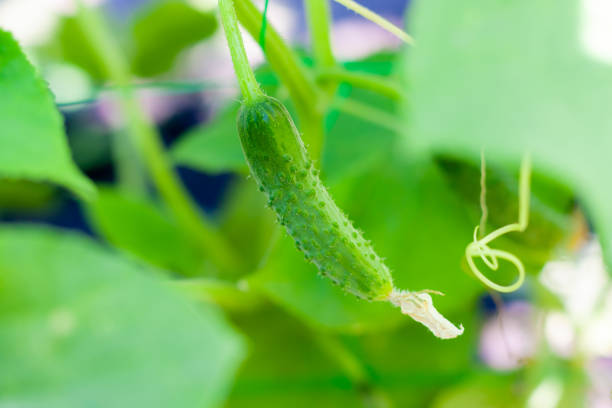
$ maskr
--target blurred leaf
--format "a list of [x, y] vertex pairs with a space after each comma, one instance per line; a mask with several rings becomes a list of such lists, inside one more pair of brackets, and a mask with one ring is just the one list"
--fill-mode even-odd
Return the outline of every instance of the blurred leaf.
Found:
[[413, 147], [424, 146], [433, 150], [475, 157], [485, 147], [488, 159], [511, 160], [516, 164], [526, 151], [532, 151], [535, 169], [546, 171], [571, 185], [585, 204], [599, 234], [609, 266], [612, 261], [612, 189], [606, 188], [611, 171], [612, 129], [609, 106], [612, 95], [612, 69], [594, 54], [593, 49], [584, 43], [591, 40], [584, 34], [592, 22], [581, 8], [584, 4], [577, 0], [502, 1], [474, 0], [466, 2], [450, 2], [436, 0], [416, 3], [412, 15], [411, 28], [419, 42], [419, 46], [409, 51], [407, 74], [410, 81], [411, 111], [407, 117]]
[[0, 30], [0, 88], [2, 92], [0, 96], [0, 177], [14, 179], [26, 179], [34, 181], [53, 182], [70, 189], [83, 198], [89, 198], [96, 192], [93, 184], [81, 173], [72, 160], [65, 137], [62, 119], [54, 104], [52, 96], [47, 86], [26, 58], [16, 42], [8, 32]]
[[264, 309], [255, 315], [238, 316], [235, 320], [238, 326], [249, 336], [251, 353], [240, 371], [229, 398], [227, 406], [232, 408], [245, 407], [251, 408], [264, 407], [279, 407], [308, 408], [313, 406], [330, 408], [342, 406], [361, 407], [359, 391], [335, 363], [319, 346], [314, 337], [314, 333], [291, 317], [272, 309]]
[[[380, 159], [382, 155], [386, 154], [396, 138], [398, 134], [367, 119], [367, 115], [350, 114], [333, 109], [327, 114], [326, 121], [327, 132], [322, 161], [322, 171], [326, 175], [328, 184], [334, 184], [343, 178], [367, 169]], [[375, 108], [390, 115], [396, 114], [397, 109], [397, 103], [385, 97], [371, 91], [355, 88], [347, 84], [339, 86], [336, 97], [340, 104], [346, 98]], [[350, 71], [368, 73], [388, 77], [393, 74], [398, 54], [392, 53], [382, 53], [374, 55], [362, 60], [346, 63], [344, 68]]]
[[[373, 332], [362, 336], [345, 335], [339, 336], [318, 332], [299, 323], [296, 319], [272, 309], [260, 309], [257, 314], [235, 316], [235, 322], [251, 339], [251, 352], [239, 374], [228, 403], [229, 407], [274, 407], [279, 406], [306, 407], [311, 406], [334, 407], [341, 406], [423, 408], [443, 388], [461, 382], [471, 375], [474, 344], [478, 331], [468, 332], [458, 339], [447, 341], [433, 339], [429, 333], [413, 325], [406, 326], [394, 331]], [[336, 348], [327, 348], [319, 338], [328, 336], [339, 343], [362, 367], [366, 381], [359, 384], [342, 369]], [[466, 322], [472, 312], [464, 309], [462, 316]], [[380, 398], [391, 400], [391, 404], [381, 403]]]
[[224, 201], [225, 202], [220, 215], [220, 227], [222, 232], [245, 260], [249, 270], [253, 270], [257, 268], [269, 251], [273, 237], [277, 230], [277, 223], [272, 211], [266, 205], [266, 198], [258, 189], [252, 178], [238, 180], [231, 188]]
[[55, 195], [56, 190], [52, 185], [38, 183], [25, 180], [17, 180], [5, 179], [0, 181], [0, 209], [5, 209], [18, 211], [21, 213], [39, 213], [49, 209]]
[[[396, 133], [370, 121], [366, 115], [361, 116], [333, 110], [327, 115], [327, 124], [330, 128], [326, 136], [322, 162], [322, 171], [327, 177], [328, 184], [334, 184], [341, 181], [345, 177], [367, 170], [387, 153], [397, 137]], [[349, 86], [340, 86], [337, 97], [341, 105], [344, 98], [363, 103], [367, 106], [371, 106], [391, 115], [396, 111], [396, 103], [385, 97], [374, 94], [372, 92], [358, 89], [353, 89]]]
[[49, 51], [53, 54], [57, 53], [60, 58], [69, 63], [76, 65], [85, 71], [94, 79], [100, 81], [107, 79], [107, 74], [99, 62], [98, 54], [83, 31], [79, 22], [75, 16], [67, 16], [59, 20], [59, 27], [56, 36], [55, 42], [50, 45]]
[[239, 103], [231, 103], [210, 122], [186, 133], [172, 148], [171, 154], [177, 164], [187, 166], [208, 173], [220, 173], [232, 171], [243, 172], [248, 171], [236, 129], [236, 121]]
[[244, 355], [242, 339], [225, 322], [215, 309], [202, 306], [198, 308], [174, 291], [151, 276], [153, 272], [106, 251], [88, 239], [47, 229], [24, 227], [13, 227], [0, 229], [0, 358], [2, 362], [0, 373], [0, 406], [10, 406], [51, 408], [90, 407], [215, 407], [222, 401], [238, 364]]
[[405, 408], [411, 407], [416, 408], [429, 407], [433, 397], [447, 387], [458, 384], [473, 375], [479, 368], [473, 364], [480, 328], [477, 314], [473, 310], [472, 304], [467, 304], [447, 316], [453, 321], [460, 321], [467, 327], [463, 335], [450, 341], [433, 338], [430, 332], [419, 325], [408, 324], [386, 332], [374, 332], [352, 338], [343, 336], [351, 347], [355, 355], [368, 367], [375, 382], [391, 396], [395, 406]]
[[213, 13], [205, 13], [194, 8], [184, 2], [171, 1], [169, 2], [155, 3], [136, 17], [132, 28], [134, 44], [132, 60], [132, 71], [137, 75], [147, 77], [158, 75], [170, 69], [179, 53], [185, 49], [210, 36], [214, 33], [217, 27], [217, 22]]
[[513, 386], [513, 377], [497, 377], [490, 376], [472, 380], [450, 389], [444, 390], [436, 399], [431, 408], [514, 408], [522, 405], [522, 399]]
[[195, 249], [172, 221], [157, 205], [143, 197], [109, 188], [104, 188], [99, 190], [98, 198], [88, 206], [88, 213], [95, 228], [102, 235], [112, 244], [144, 260], [173, 272], [177, 272], [186, 275], [201, 275], [204, 268], [203, 260]]
[[381, 385], [389, 387], [417, 387], [425, 393], [425, 389], [437, 391], [440, 387], [461, 381], [474, 370], [474, 356], [477, 352], [477, 344], [481, 324], [478, 314], [474, 313], [473, 304], [467, 304], [449, 313], [448, 317], [454, 321], [461, 321], [466, 327], [464, 334], [450, 341], [433, 338], [430, 332], [419, 325], [407, 324], [384, 333], [372, 332], [355, 338], [352, 342], [356, 354], [372, 369]]

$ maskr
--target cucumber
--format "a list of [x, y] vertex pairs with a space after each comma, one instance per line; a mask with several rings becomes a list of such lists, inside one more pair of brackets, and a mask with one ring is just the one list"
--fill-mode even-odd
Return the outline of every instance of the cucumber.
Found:
[[219, 10], [242, 95], [244, 99], [238, 114], [237, 125], [243, 153], [260, 190], [267, 195], [269, 205], [307, 259], [316, 265], [320, 273], [349, 293], [361, 298], [376, 301], [387, 301], [400, 308], [403, 313], [426, 326], [435, 336], [445, 339], [457, 337], [464, 331], [462, 326], [456, 327], [434, 308], [430, 294], [439, 292], [427, 290], [413, 292], [394, 288], [390, 271], [369, 243], [337, 206], [320, 180], [318, 171], [309, 158], [305, 147], [289, 113], [279, 101], [263, 93], [248, 62], [240, 33], [232, 0], [219, 0]]
[[242, 149], [252, 174], [257, 182], [261, 191], [267, 195], [269, 205], [275, 212], [280, 223], [294, 240], [297, 248], [304, 253], [305, 258], [316, 265], [320, 273], [348, 292], [367, 300], [388, 300], [393, 290], [393, 284], [390, 271], [369, 243], [334, 202], [320, 180], [318, 171], [309, 158], [304, 145], [290, 115], [284, 105], [272, 97], [261, 95], [254, 100], [243, 103], [238, 115], [237, 123]]

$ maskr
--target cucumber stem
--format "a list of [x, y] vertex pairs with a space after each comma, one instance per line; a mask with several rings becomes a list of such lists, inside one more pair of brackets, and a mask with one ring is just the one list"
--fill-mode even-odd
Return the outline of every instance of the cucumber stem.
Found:
[[[324, 134], [323, 124], [325, 95], [318, 88], [313, 76], [297, 55], [281, 37], [272, 25], [268, 22], [265, 35], [265, 53], [267, 61], [283, 83], [287, 88], [298, 115], [300, 129], [303, 133], [303, 139], [311, 156], [316, 162], [320, 157], [323, 144]], [[238, 18], [243, 27], [249, 32], [253, 39], [258, 40], [262, 27], [263, 15], [250, 0], [235, 0], [235, 10]]]
[[331, 19], [330, 15], [329, 4], [327, 0], [305, 0], [306, 16], [310, 33], [312, 50], [315, 61], [318, 68], [326, 67], [327, 68], [334, 67], [336, 64], [333, 54], [330, 39], [330, 29]]
[[253, 71], [249, 64], [239, 27], [233, 0], [218, 0], [221, 21], [225, 31], [225, 35], [228, 45], [241, 92], [246, 103], [250, 104], [264, 95], [256, 79]]

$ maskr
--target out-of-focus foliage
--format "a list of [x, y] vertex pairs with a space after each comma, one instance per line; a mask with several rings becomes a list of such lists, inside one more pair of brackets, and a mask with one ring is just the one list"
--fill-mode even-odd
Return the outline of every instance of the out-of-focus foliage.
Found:
[[238, 137], [236, 127], [236, 118], [240, 103], [233, 103], [226, 107], [209, 123], [202, 127], [198, 127], [184, 135], [178, 143], [173, 146], [172, 154], [174, 159], [178, 164], [194, 168], [204, 172], [215, 173], [233, 171], [246, 173], [247, 168]]
[[0, 405], [57, 408], [92, 406], [139, 406], [208, 407], [217, 406], [227, 392], [229, 383], [244, 354], [243, 341], [214, 308], [194, 305], [156, 278], [161, 273], [123, 259], [85, 237], [40, 228], [4, 226], [0, 232], [0, 356], [3, 363], [0, 372]]
[[[563, 312], [564, 303], [534, 278], [551, 256], [564, 248], [575, 228], [575, 192], [586, 205], [604, 242], [612, 236], [606, 158], [611, 153], [608, 99], [612, 98], [610, 68], [593, 60], [579, 44], [578, 0], [444, 2], [440, 0], [414, 0], [408, 25], [418, 46], [375, 54], [358, 61], [339, 63], [336, 69], [382, 76], [405, 101], [343, 82], [320, 102], [325, 111], [321, 175], [331, 194], [390, 267], [397, 289], [442, 291], [446, 296], [432, 295], [439, 311], [466, 330], [459, 338], [443, 342], [388, 303], [368, 302], [347, 295], [319, 275], [278, 224], [248, 172], [236, 131], [237, 98], [212, 103], [217, 110], [209, 119], [209, 93], [176, 97], [181, 108], [194, 104], [174, 118], [173, 102], [158, 93], [145, 104], [158, 121], [171, 157], [196, 200], [217, 199], [220, 207], [200, 214], [210, 229], [246, 267], [239, 270], [218, 269], [186, 231], [141, 161], [145, 157], [109, 108], [120, 94], [110, 88], [99, 88], [102, 101], [89, 101], [86, 115], [78, 116], [83, 104], [64, 104], [74, 161], [102, 185], [94, 199], [92, 185], [72, 163], [59, 114], [46, 87], [9, 34], [0, 31], [0, 217], [28, 220], [51, 212], [66, 200], [54, 183], [93, 199], [80, 204], [90, 238], [49, 228], [0, 225], [0, 406], [57, 407], [107, 406], [214, 407], [304, 407], [501, 408], [533, 405], [542, 384], [562, 387], [558, 407], [579, 407], [585, 395], [584, 350], [562, 358], [550, 351], [542, 333], [533, 333], [538, 348], [510, 374], [498, 374], [484, 364], [485, 330], [499, 326], [501, 334], [495, 350], [512, 360], [513, 322], [491, 317], [492, 301], [465, 265], [464, 251], [481, 216], [479, 155], [484, 145], [487, 164], [487, 232], [517, 220], [518, 162], [529, 149], [534, 161], [529, 229], [495, 242], [524, 260], [529, 275], [524, 289], [501, 301], [526, 298], [534, 310]], [[124, 16], [118, 1], [101, 6], [133, 74], [149, 80], [130, 91], [136, 98], [146, 86], [183, 92], [201, 88], [201, 83], [178, 89], [150, 78], [184, 81], [183, 74], [193, 75], [193, 62], [179, 56], [216, 32], [215, 11], [201, 12], [189, 1], [142, 1]], [[98, 85], [109, 80], [75, 17], [63, 16], [53, 37], [33, 51], [41, 67], [76, 64]], [[286, 88], [267, 64], [255, 72], [264, 90], [293, 109]], [[490, 274], [497, 283], [514, 281], [514, 269], [504, 264]], [[317, 64], [301, 53], [311, 74], [318, 79]], [[214, 194], [201, 185], [210, 181], [222, 186]], [[318, 83], [325, 92], [335, 85]]]
[[[125, 34], [121, 36], [123, 50], [129, 58], [133, 74], [143, 77], [153, 77], [164, 73], [172, 68], [182, 51], [210, 37], [216, 30], [218, 25], [214, 14], [210, 12], [203, 12], [182, 1], [169, 0], [147, 4], [135, 13], [129, 21], [116, 25], [115, 30]], [[48, 52], [59, 55], [66, 61], [81, 67], [97, 80], [107, 80], [108, 73], [103, 71], [93, 46], [88, 40], [76, 17], [69, 16], [61, 19], [56, 40], [48, 48]]]
[[25, 179], [41, 182], [53, 182], [70, 189], [84, 198], [90, 198], [94, 192], [94, 186], [79, 170], [73, 162], [66, 142], [62, 120], [54, 105], [52, 97], [45, 82], [38, 75], [10, 34], [0, 29], [0, 87], [2, 91], [0, 98], [0, 178]]
[[443, 391], [436, 399], [433, 408], [513, 408], [521, 405], [521, 399], [518, 392], [513, 389], [513, 377], [507, 377], [496, 378], [492, 377], [484, 377], [475, 379]]
[[94, 79], [99, 81], [106, 80], [108, 73], [106, 73], [98, 60], [96, 51], [86, 37], [84, 32], [79, 22], [75, 16], [65, 17], [60, 21], [58, 31], [54, 43], [48, 47], [51, 54], [57, 53], [63, 60], [79, 67], [88, 73]]
[[89, 213], [93, 224], [98, 232], [115, 246], [142, 259], [160, 267], [186, 275], [202, 275], [204, 268], [204, 261], [173, 221], [157, 205], [143, 197], [131, 193], [109, 188], [99, 189], [98, 197], [89, 207]]
[[146, 77], [154, 76], [167, 71], [171, 68], [180, 52], [213, 34], [217, 28], [217, 24], [214, 14], [202, 12], [181, 1], [165, 1], [156, 4], [138, 14], [133, 23], [132, 30], [133, 49], [131, 58], [132, 70], [134, 74]]
[[612, 190], [603, 188], [610, 174], [609, 155], [612, 150], [612, 124], [609, 113], [609, 103], [612, 92], [612, 70], [589, 50], [584, 34], [590, 23], [582, 14], [579, 0], [547, 1], [490, 1], [448, 2], [437, 0], [416, 2], [411, 13], [410, 26], [420, 45], [407, 52], [406, 78], [410, 83], [411, 100], [410, 109], [405, 116], [412, 144], [432, 150], [461, 153], [475, 158], [484, 146], [488, 158], [511, 160], [516, 164], [527, 151], [531, 152], [537, 169], [549, 172], [574, 188], [594, 221], [609, 261], [612, 250]]

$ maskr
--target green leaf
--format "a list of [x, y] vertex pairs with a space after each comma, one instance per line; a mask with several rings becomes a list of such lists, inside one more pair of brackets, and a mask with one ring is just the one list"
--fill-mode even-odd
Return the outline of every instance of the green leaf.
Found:
[[98, 55], [92, 44], [88, 39], [80, 23], [76, 17], [72, 16], [67, 16], [59, 20], [58, 24], [58, 28], [55, 39], [48, 47], [46, 51], [52, 56], [56, 55], [63, 60], [79, 67], [85, 71], [94, 79], [99, 81], [106, 80], [108, 75], [105, 69], [100, 63]]
[[434, 408], [511, 408], [519, 406], [524, 402], [522, 396], [517, 392], [513, 382], [513, 377], [509, 376], [482, 376], [482, 377], [470, 380], [455, 387], [445, 390], [437, 397], [432, 406]]
[[[326, 137], [322, 160], [322, 171], [327, 177], [328, 183], [333, 184], [339, 182], [344, 178], [365, 171], [387, 154], [397, 137], [396, 133], [369, 120], [365, 115], [361, 116], [333, 110], [327, 115], [327, 124], [330, 128]], [[346, 98], [374, 107], [390, 115], [395, 114], [397, 104], [387, 98], [368, 91], [353, 89], [349, 86], [340, 86], [338, 93], [339, 105]]]
[[53, 98], [47, 86], [29, 62], [10, 33], [0, 30], [0, 88], [2, 92], [0, 96], [0, 178], [21, 179], [43, 182], [50, 181], [66, 187], [85, 199], [89, 198], [96, 192], [93, 184], [81, 173], [72, 160], [66, 140], [61, 116], [54, 105]]
[[190, 167], [208, 173], [219, 173], [235, 171], [244, 172], [248, 171], [236, 129], [236, 118], [240, 103], [232, 103], [216, 116], [211, 122], [196, 128], [185, 135], [172, 147], [171, 154], [177, 164]]
[[334, 359], [323, 350], [316, 339], [319, 334], [302, 325], [293, 318], [276, 309], [269, 308], [254, 314], [236, 316], [236, 324], [249, 336], [251, 351], [238, 376], [227, 403], [228, 407], [247, 407], [252, 408], [285, 407], [306, 408], [314, 406], [331, 408], [341, 406], [362, 407], [360, 391], [342, 371]]
[[[365, 171], [387, 154], [397, 137], [396, 133], [388, 128], [374, 122], [368, 118], [368, 111], [361, 115], [356, 112], [351, 114], [331, 108], [326, 117], [326, 123], [327, 131], [322, 160], [322, 170], [326, 177], [329, 184], [340, 182], [343, 178]], [[346, 98], [358, 102], [366, 106], [373, 107], [390, 116], [395, 115], [397, 111], [397, 103], [385, 97], [371, 91], [355, 88], [347, 84], [342, 84], [338, 89], [336, 97], [340, 106]], [[367, 73], [389, 78], [394, 73], [397, 59], [397, 53], [381, 53], [366, 58], [362, 60], [346, 63], [344, 68], [352, 72]]]
[[154, 4], [136, 17], [132, 28], [134, 47], [132, 58], [132, 69], [135, 74], [147, 77], [154, 76], [167, 71], [172, 67], [177, 56], [185, 49], [210, 36], [216, 31], [217, 22], [213, 14], [200, 11], [183, 2], [171, 1]]
[[89, 216], [96, 230], [112, 244], [139, 258], [152, 264], [174, 272], [190, 276], [201, 275], [204, 269], [203, 259], [173, 221], [153, 202], [143, 197], [109, 188], [104, 188], [99, 190], [98, 198], [88, 206]]
[[585, 31], [591, 23], [583, 14], [582, 2], [575, 0], [518, 0], [510, 2], [502, 0], [472, 0], [465, 2], [450, 2], [435, 0], [415, 3], [410, 26], [420, 45], [409, 51], [407, 75], [410, 82], [411, 110], [407, 116], [413, 146], [475, 157], [484, 147], [488, 158], [495, 160], [511, 160], [516, 164], [527, 151], [532, 152], [534, 167], [570, 184], [576, 191], [592, 219], [603, 245], [608, 264], [612, 266], [612, 189], [606, 188], [611, 173], [612, 129], [609, 107], [612, 94], [612, 70], [586, 46]]
[[273, 238], [277, 231], [277, 221], [272, 210], [266, 207], [266, 198], [258, 189], [254, 180], [250, 178], [237, 180], [232, 186], [226, 196], [220, 215], [220, 228], [221, 232], [238, 252], [243, 259], [249, 270], [255, 270], [260, 264], [269, 251]]
[[174, 290], [153, 277], [155, 271], [118, 257], [86, 238], [53, 230], [20, 226], [0, 229], [0, 358], [2, 362], [0, 373], [0, 405], [35, 408], [106, 407], [216, 407], [223, 400], [238, 364], [244, 356], [243, 341], [214, 308], [194, 305]]

